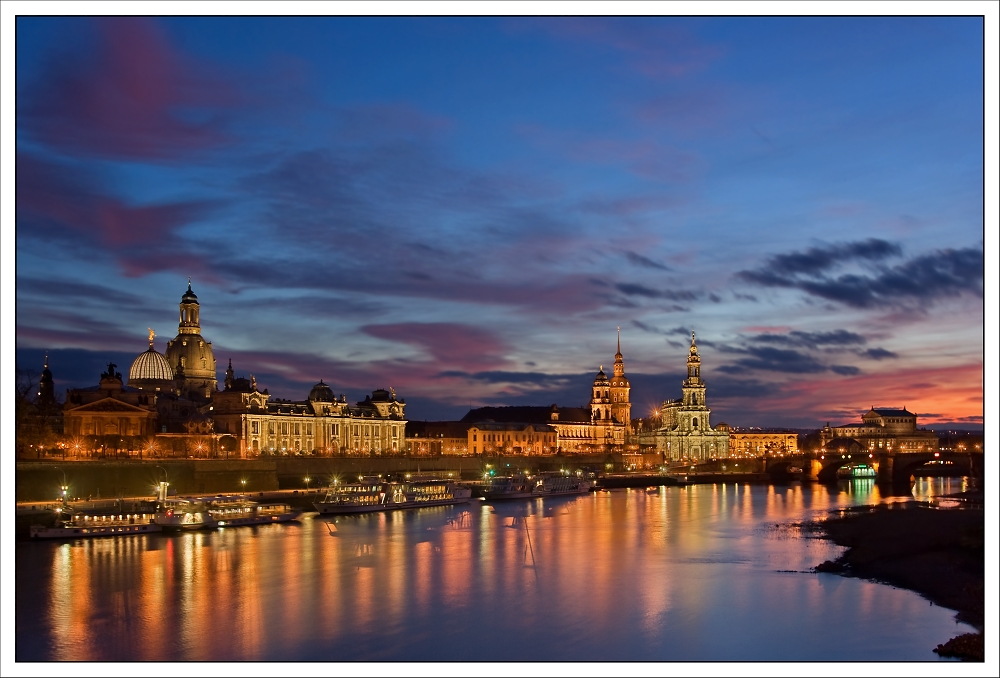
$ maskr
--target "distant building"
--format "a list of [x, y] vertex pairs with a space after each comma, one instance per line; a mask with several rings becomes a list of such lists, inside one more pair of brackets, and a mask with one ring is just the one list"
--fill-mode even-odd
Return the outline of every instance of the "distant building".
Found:
[[406, 425], [405, 450], [409, 456], [436, 456], [465, 455], [470, 454], [471, 448], [468, 443], [470, 424], [451, 421], [428, 422], [420, 421], [408, 421]]
[[[592, 385], [590, 402], [587, 407], [530, 406], [484, 407], [470, 410], [461, 421], [466, 424], [491, 423], [526, 425], [549, 425], [556, 433], [555, 452], [566, 454], [592, 454], [624, 451], [627, 437], [632, 434], [630, 391], [630, 383], [624, 372], [623, 356], [620, 349], [620, 330], [612, 376], [610, 380], [601, 365]], [[524, 442], [523, 435], [539, 436], [541, 430], [536, 427], [532, 432], [505, 430], [501, 439], [500, 432], [483, 429], [482, 433], [487, 436], [487, 440], [470, 440], [469, 444], [473, 454], [492, 453], [507, 445], [507, 436], [523, 436], [520, 441], [511, 438], [511, 442]], [[523, 453], [538, 454], [550, 453], [533, 451]], [[535, 445], [524, 449], [541, 449]]]
[[[798, 450], [798, 432], [776, 429], [729, 429], [729, 457], [761, 457], [767, 454], [796, 454]], [[721, 430], [724, 425], [720, 424], [716, 429]]]
[[526, 455], [536, 456], [557, 453], [559, 437], [556, 426], [539, 423], [511, 422], [490, 422], [472, 423], [467, 432], [467, 448], [477, 455], [485, 454]]
[[655, 445], [668, 461], [689, 460], [700, 460], [729, 457], [729, 426], [720, 423], [718, 430], [712, 428], [710, 422], [711, 411], [706, 405], [706, 386], [700, 375], [701, 361], [696, 344], [693, 332], [687, 362], [687, 377], [682, 383], [682, 399], [664, 401], [660, 409], [660, 424], [658, 428], [640, 433], [639, 444]]
[[939, 438], [935, 432], [917, 427], [917, 415], [903, 408], [877, 408], [873, 406], [868, 412], [862, 415], [862, 423], [858, 425], [847, 425], [831, 427], [828, 422], [821, 432], [821, 439], [823, 448], [830, 451], [841, 446], [851, 447], [854, 440], [861, 449], [871, 452], [886, 450], [900, 452], [917, 452], [939, 449]]

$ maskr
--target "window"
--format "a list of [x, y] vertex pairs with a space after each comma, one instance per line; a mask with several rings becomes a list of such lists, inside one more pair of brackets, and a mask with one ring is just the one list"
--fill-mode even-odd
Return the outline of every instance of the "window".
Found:
[[254, 421], [251, 423], [251, 427], [252, 433], [256, 435], [259, 434], [259, 423], [258, 421]]
[[300, 427], [300, 423], [295, 421], [294, 426], [294, 435], [299, 435], [301, 434]]
[[306, 435], [310, 435], [309, 436], [313, 435], [312, 424], [313, 423], [307, 423], [306, 426]]
[[339, 437], [339, 424], [337, 423], [333, 423], [335, 424], [331, 424], [331, 435], [335, 437]]
[[360, 434], [360, 425], [354, 425], [354, 429], [353, 434], [355, 436], [359, 436]]
[[268, 426], [267, 430], [269, 435], [270, 433], [272, 436], [275, 432], [275, 426], [273, 421], [269, 422], [268, 421]]
[[282, 435], [287, 435], [289, 430], [288, 422], [282, 422], [281, 425], [281, 431]]

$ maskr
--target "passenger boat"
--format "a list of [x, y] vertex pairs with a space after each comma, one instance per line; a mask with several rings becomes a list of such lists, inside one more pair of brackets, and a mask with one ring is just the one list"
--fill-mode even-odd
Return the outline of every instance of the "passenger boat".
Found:
[[165, 530], [187, 530], [214, 529], [218, 522], [216, 518], [212, 516], [209, 502], [201, 498], [180, 498], [176, 499], [167, 499], [161, 502], [153, 520]]
[[160, 532], [163, 528], [154, 522], [154, 515], [142, 513], [112, 515], [98, 514], [74, 514], [58, 522], [56, 526], [50, 527], [35, 524], [29, 528], [30, 539], [68, 539], [134, 535]]
[[288, 522], [298, 519], [302, 515], [302, 510], [293, 508], [286, 503], [278, 502], [260, 502], [238, 500], [230, 502], [221, 501], [211, 503], [208, 511], [217, 522], [218, 527], [230, 527]]
[[585, 480], [574, 476], [567, 476], [559, 474], [544, 474], [536, 480], [536, 484], [532, 491], [534, 496], [555, 496], [585, 494], [589, 492], [592, 484], [589, 480]]
[[450, 505], [466, 503], [471, 499], [471, 489], [449, 481], [439, 480], [422, 480], [402, 482], [381, 482], [367, 481], [331, 486], [327, 491], [323, 500], [312, 504], [321, 515], [338, 515]]
[[531, 498], [535, 496], [534, 489], [537, 481], [522, 474], [516, 474], [509, 476], [500, 476], [489, 478], [482, 488], [482, 493], [486, 500], [519, 499]]

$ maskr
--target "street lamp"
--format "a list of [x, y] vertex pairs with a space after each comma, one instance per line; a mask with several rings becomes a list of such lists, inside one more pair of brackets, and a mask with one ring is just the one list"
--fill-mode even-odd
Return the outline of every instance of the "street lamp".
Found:
[[62, 474], [63, 478], [63, 482], [61, 486], [60, 485], [62, 503], [65, 505], [67, 502], [68, 484], [66, 476], [65, 471], [59, 467], [52, 467], [56, 470], [60, 470]]
[[308, 492], [311, 479], [308, 475], [304, 479], [306, 486], [307, 492]]

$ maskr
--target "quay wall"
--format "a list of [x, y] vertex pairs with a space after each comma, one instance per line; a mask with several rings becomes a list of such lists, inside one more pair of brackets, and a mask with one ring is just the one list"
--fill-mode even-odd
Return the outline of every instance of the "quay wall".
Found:
[[166, 477], [172, 490], [179, 494], [213, 494], [245, 491], [254, 492], [325, 487], [334, 476], [344, 481], [360, 475], [448, 472], [467, 480], [481, 478], [489, 463], [499, 474], [519, 470], [541, 471], [584, 468], [621, 471], [623, 467], [622, 455], [557, 455], [549, 457], [463, 457], [445, 456], [429, 458], [393, 457], [282, 457], [250, 460], [154, 460], [16, 461], [15, 494], [17, 502], [49, 502], [58, 500], [61, 485], [66, 481], [70, 498], [105, 498], [154, 496], [156, 483]]

